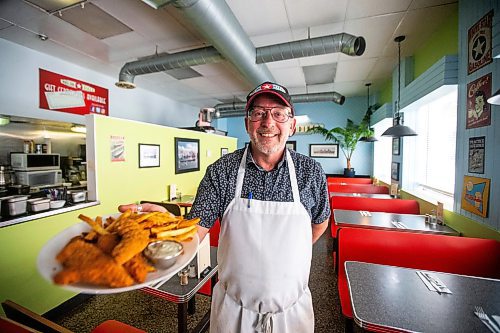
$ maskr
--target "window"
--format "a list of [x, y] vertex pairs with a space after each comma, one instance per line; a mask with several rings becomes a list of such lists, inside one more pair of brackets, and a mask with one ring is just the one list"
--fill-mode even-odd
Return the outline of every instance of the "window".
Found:
[[386, 118], [374, 125], [373, 126], [374, 132], [376, 137], [378, 141], [374, 142], [374, 169], [373, 173], [374, 177], [388, 184], [392, 183], [391, 182], [391, 174], [392, 148], [392, 137], [386, 137], [380, 135], [388, 128], [392, 126], [392, 119]]
[[415, 130], [419, 136], [403, 138], [403, 189], [425, 200], [435, 203], [439, 201], [444, 203], [446, 208], [452, 210], [453, 202], [455, 175], [455, 154], [457, 119], [457, 86], [443, 86], [408, 106], [404, 110], [404, 124]]

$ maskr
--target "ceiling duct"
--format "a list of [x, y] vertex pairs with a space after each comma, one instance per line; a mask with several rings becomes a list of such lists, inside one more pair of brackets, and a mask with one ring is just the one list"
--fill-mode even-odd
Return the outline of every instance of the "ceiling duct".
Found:
[[[360, 55], [364, 52], [365, 46], [364, 38], [350, 35], [345, 33], [300, 41], [278, 44], [277, 48], [272, 45], [256, 49], [246, 34], [227, 4], [222, 0], [142, 0], [153, 8], [159, 8], [171, 3], [183, 12], [184, 14], [198, 30], [215, 48], [211, 47], [172, 54], [156, 58], [136, 61], [125, 64], [120, 72], [119, 79], [116, 85], [123, 88], [134, 88], [133, 80], [136, 75], [152, 73], [175, 68], [179, 68], [219, 61], [223, 58], [233, 63], [250, 85], [255, 86], [266, 81], [275, 81], [267, 66], [258, 62], [256, 55], [260, 53], [275, 60], [287, 59], [281, 50], [287, 48], [286, 45], [290, 44], [288, 49], [293, 50], [292, 57], [302, 57], [317, 54], [322, 54], [340, 51], [350, 55]], [[173, 64], [179, 67], [167, 67]], [[307, 52], [316, 52], [311, 55]], [[168, 65], [161, 63], [165, 61]], [[325, 51], [321, 51], [322, 47]]]
[[364, 37], [358, 37], [345, 33], [338, 34], [301, 40], [256, 48], [256, 63], [264, 63], [304, 57], [308, 57], [313, 56], [339, 52], [352, 56], [359, 56], [364, 53], [366, 45]]
[[151, 58], [130, 62], [125, 64], [120, 71], [119, 78], [119, 82], [116, 83], [117, 86], [123, 88], [135, 88], [134, 79], [135, 75], [140, 75], [181, 68], [186, 68], [192, 66], [217, 62], [223, 59], [219, 52], [213, 47], [207, 47], [199, 49], [180, 52], [173, 54], [169, 54]]
[[[300, 94], [291, 96], [291, 99], [294, 104], [297, 103], [326, 102], [333, 102], [342, 105], [345, 101], [345, 97], [337, 92], [326, 92], [322, 93]], [[244, 116], [246, 103], [242, 102], [235, 103], [231, 103], [219, 104], [215, 106], [216, 114], [220, 118], [229, 117]]]

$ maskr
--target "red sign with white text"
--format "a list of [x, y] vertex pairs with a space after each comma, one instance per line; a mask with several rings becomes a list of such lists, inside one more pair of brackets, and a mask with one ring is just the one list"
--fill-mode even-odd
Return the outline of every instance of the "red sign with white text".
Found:
[[109, 108], [108, 103], [108, 89], [104, 88], [75, 79], [45, 70], [39, 68], [39, 107], [44, 109], [82, 115], [93, 113], [107, 116]]

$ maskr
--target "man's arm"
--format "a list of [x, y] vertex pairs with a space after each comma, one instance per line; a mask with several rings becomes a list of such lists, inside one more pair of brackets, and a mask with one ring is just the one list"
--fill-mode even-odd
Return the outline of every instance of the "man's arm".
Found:
[[314, 244], [326, 230], [328, 226], [328, 218], [321, 223], [317, 224], [312, 224], [312, 243]]
[[211, 229], [203, 227], [200, 225], [197, 226], [197, 231], [200, 243], [202, 243], [201, 242], [209, 231]]

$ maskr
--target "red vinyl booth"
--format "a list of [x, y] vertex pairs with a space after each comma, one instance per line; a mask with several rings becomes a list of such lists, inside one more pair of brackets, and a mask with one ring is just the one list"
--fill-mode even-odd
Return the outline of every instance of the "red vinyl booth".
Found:
[[356, 261], [435, 271], [497, 279], [500, 278], [500, 242], [495, 240], [419, 233], [380, 230], [360, 228], [341, 228], [339, 232], [339, 243], [338, 254], [339, 258], [338, 287], [343, 316], [353, 318], [350, 296], [344, 264], [347, 261]]
[[328, 191], [331, 192], [354, 193], [362, 193], [383, 194], [389, 194], [389, 188], [385, 186], [378, 185], [364, 184], [345, 184], [345, 185], [337, 183], [338, 184], [328, 184]]
[[334, 240], [333, 249], [333, 256], [335, 268], [336, 261], [337, 239], [338, 228], [335, 223], [333, 209], [354, 210], [361, 210], [375, 212], [382, 212], [406, 214], [420, 214], [419, 202], [415, 200], [393, 199], [365, 198], [361, 197], [331, 196], [330, 201], [330, 206], [332, 210], [332, 213], [330, 217], [331, 233]]
[[372, 179], [370, 178], [359, 178], [339, 177], [327, 177], [327, 183], [330, 184], [372, 184]]

